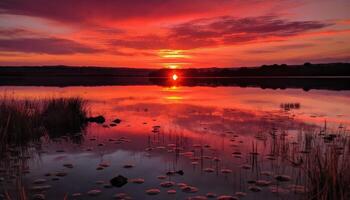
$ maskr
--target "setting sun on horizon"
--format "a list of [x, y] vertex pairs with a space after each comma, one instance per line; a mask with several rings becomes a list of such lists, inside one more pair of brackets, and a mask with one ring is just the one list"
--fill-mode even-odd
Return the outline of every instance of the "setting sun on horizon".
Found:
[[173, 74], [172, 77], [172, 78], [175, 82], [178, 78], [177, 74]]

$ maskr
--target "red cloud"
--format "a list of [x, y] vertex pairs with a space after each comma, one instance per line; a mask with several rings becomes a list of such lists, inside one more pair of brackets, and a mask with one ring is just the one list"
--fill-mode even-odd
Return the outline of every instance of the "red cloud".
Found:
[[270, 38], [282, 38], [300, 34], [305, 32], [324, 28], [331, 25], [331, 24], [314, 21], [290, 21], [281, 19], [275, 16], [266, 16], [243, 18], [238, 18], [228, 16], [196, 20], [181, 24], [179, 24], [169, 28], [166, 35], [160, 36], [153, 35], [149, 36], [128, 37], [111, 41], [112, 45], [138, 49], [190, 49], [204, 47], [210, 47], [214, 46], [240, 44], [258, 40], [262, 40]]
[[18, 38], [14, 39], [0, 39], [0, 51], [4, 51], [32, 53], [58, 54], [65, 54], [86, 53], [95, 53], [100, 51], [100, 50], [81, 44], [71, 40], [55, 38]]
[[20, 15], [33, 16], [45, 18], [63, 22], [80, 23], [96, 21], [103, 19], [116, 21], [120, 20], [139, 19], [153, 19], [166, 18], [184, 15], [203, 14], [208, 14], [209, 11], [221, 11], [228, 10], [228, 8], [238, 4], [242, 6], [257, 2], [257, 0], [250, 0], [246, 2], [238, 2], [230, 0], [176, 0], [103, 0], [62, 0], [58, 1], [38, 0], [0, 0], [0, 13]]

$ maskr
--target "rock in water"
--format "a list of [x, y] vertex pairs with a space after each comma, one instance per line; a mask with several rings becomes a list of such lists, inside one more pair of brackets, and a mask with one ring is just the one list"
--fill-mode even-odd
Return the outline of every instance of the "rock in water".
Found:
[[206, 168], [205, 167], [204, 172], [211, 173], [215, 171], [213, 168]]
[[261, 175], [268, 176], [272, 176], [273, 174], [273, 173], [268, 171], [265, 171], [261, 172]]
[[82, 193], [74, 193], [70, 196], [75, 197], [81, 197], [82, 195]]
[[133, 166], [135, 165], [130, 164], [126, 164], [122, 167], [128, 169], [135, 167]]
[[167, 193], [170, 194], [176, 194], [176, 190], [168, 190]]
[[187, 198], [187, 200], [205, 200], [209, 199], [205, 196], [195, 196]]
[[167, 188], [172, 187], [175, 183], [171, 181], [167, 181], [160, 183], [160, 186], [163, 187]]
[[36, 200], [45, 200], [45, 195], [43, 194], [37, 194], [33, 195], [33, 198], [31, 199]]
[[103, 170], [104, 168], [99, 166], [99, 167], [96, 168], [96, 170]]
[[232, 173], [232, 170], [228, 169], [223, 169], [222, 168], [221, 173], [225, 174], [229, 174]]
[[62, 165], [65, 167], [68, 168], [73, 168], [74, 167], [73, 164], [67, 163]]
[[117, 118], [118, 119], [113, 120], [113, 122], [117, 124], [121, 123], [121, 120]]
[[216, 199], [219, 200], [238, 200], [238, 198], [231, 196], [227, 195], [224, 195], [220, 196]]
[[168, 176], [173, 176], [177, 173], [174, 171], [169, 171], [165, 174]]
[[105, 118], [104, 117], [100, 115], [101, 116], [91, 117], [87, 118], [86, 121], [88, 122], [92, 122], [96, 123], [101, 124], [105, 122]]
[[184, 175], [184, 171], [182, 170], [178, 170], [176, 173], [182, 176]]
[[51, 185], [44, 185], [40, 186], [34, 186], [30, 189], [33, 191], [38, 192], [45, 191], [51, 189]]
[[99, 166], [105, 168], [109, 167], [110, 165], [107, 163], [100, 163]]
[[262, 189], [260, 187], [254, 186], [250, 186], [248, 189], [251, 191], [256, 192], [260, 192]]
[[187, 187], [183, 187], [182, 190], [183, 192], [188, 193], [194, 193], [198, 192], [198, 188], [191, 186], [185, 186]]
[[247, 195], [246, 193], [242, 192], [237, 192], [234, 194], [238, 197], [243, 197]]
[[214, 198], [217, 197], [217, 194], [209, 192], [209, 193], [206, 194], [206, 197], [210, 198]]
[[101, 190], [95, 189], [93, 190], [88, 191], [87, 195], [88, 194], [90, 196], [96, 196], [100, 194], [101, 194]]
[[278, 175], [274, 177], [276, 178], [275, 179], [278, 181], [282, 182], [286, 182], [291, 180], [291, 177], [286, 175]]
[[120, 200], [124, 200], [133, 199], [126, 193], [118, 193], [114, 195], [113, 198], [116, 199]]
[[146, 190], [146, 193], [149, 195], [156, 195], [160, 193], [160, 190], [155, 188], [154, 189], [150, 189]]
[[55, 175], [59, 177], [63, 177], [67, 175], [67, 173], [63, 172], [57, 172]]
[[115, 186], [116, 187], [121, 187], [128, 183], [128, 179], [125, 177], [121, 175], [117, 175], [119, 176], [113, 178], [113, 179], [110, 180], [111, 185]]
[[144, 183], [144, 179], [140, 178], [135, 178], [137, 179], [131, 179], [130, 182], [138, 184], [140, 184]]
[[156, 177], [159, 179], [162, 180], [168, 178], [165, 176], [161, 175]]
[[241, 167], [244, 169], [249, 170], [247, 169], [251, 169], [251, 166], [249, 165], [242, 165]]
[[42, 184], [46, 182], [48, 180], [44, 179], [37, 179], [32, 182], [35, 184]]
[[264, 180], [257, 180], [255, 184], [258, 186], [264, 187], [267, 186], [268, 186], [272, 183], [270, 181]]

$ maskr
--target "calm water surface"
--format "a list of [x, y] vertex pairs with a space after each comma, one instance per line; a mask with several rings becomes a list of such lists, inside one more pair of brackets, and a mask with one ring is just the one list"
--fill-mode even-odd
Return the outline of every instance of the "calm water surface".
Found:
[[[69, 199], [111, 199], [117, 193], [126, 193], [134, 199], [185, 199], [189, 197], [202, 196], [210, 192], [220, 195], [228, 195], [237, 196], [236, 192], [246, 192], [244, 199], [297, 199], [302, 195], [293, 191], [293, 185], [305, 186], [305, 178], [301, 173], [299, 168], [293, 167], [289, 161], [277, 156], [272, 159], [271, 153], [277, 151], [271, 141], [271, 133], [275, 132], [283, 134], [285, 142], [289, 144], [302, 145], [304, 131], [319, 130], [326, 126], [330, 129], [337, 130], [350, 124], [350, 91], [334, 91], [314, 90], [306, 92], [300, 89], [275, 90], [251, 88], [225, 87], [169, 87], [147, 86], [105, 86], [103, 87], [0, 87], [0, 93], [24, 99], [79, 96], [87, 100], [90, 115], [102, 115], [107, 119], [104, 125], [90, 124], [78, 139], [64, 137], [53, 140], [43, 138], [44, 145], [32, 155], [27, 164], [30, 172], [24, 176], [25, 183], [30, 189], [34, 180], [44, 178], [48, 180], [45, 184], [53, 187], [45, 192], [47, 199], [62, 199], [66, 193]], [[104, 188], [105, 184], [109, 184], [109, 180], [120, 174], [130, 179], [141, 178], [145, 181], [141, 184], [129, 183], [120, 188]], [[193, 193], [183, 192], [176, 184], [182, 183], [198, 188], [198, 192]], [[253, 192], [249, 188], [254, 185], [253, 180], [263, 180], [269, 183], [265, 186], [260, 183], [261, 192]], [[67, 176], [54, 180], [43, 175], [57, 172], [66, 172]], [[146, 195], [145, 190], [156, 187], [162, 191], [156, 196]], [[292, 180], [285, 182], [275, 181], [274, 175], [288, 175]], [[87, 191], [97, 189], [102, 191], [101, 195], [94, 197], [88, 196]], [[163, 181], [173, 181], [175, 185], [169, 188], [159, 186]], [[167, 177], [167, 172], [183, 170], [184, 175], [176, 174]], [[109, 126], [116, 117], [123, 121], [116, 126]], [[83, 197], [77, 198], [70, 197], [75, 193], [82, 193]], [[166, 194], [169, 189], [177, 190], [177, 194]], [[102, 170], [96, 170], [100, 164], [107, 164]], [[72, 164], [74, 168], [65, 168], [63, 164]], [[3, 183], [1, 187], [10, 187], [11, 183]], [[132, 168], [125, 168], [124, 165], [132, 165]]]

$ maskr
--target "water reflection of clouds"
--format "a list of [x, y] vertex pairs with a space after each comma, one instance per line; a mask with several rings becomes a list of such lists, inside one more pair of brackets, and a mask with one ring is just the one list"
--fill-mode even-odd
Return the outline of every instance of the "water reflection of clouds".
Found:
[[[120, 106], [115, 107], [115, 110], [128, 113], [133, 116], [140, 116], [159, 119], [161, 121], [168, 121], [169, 124], [175, 127], [180, 127], [186, 131], [195, 132], [203, 132], [222, 133], [230, 131], [251, 135], [263, 130], [269, 130], [273, 127], [281, 128], [286, 130], [291, 129], [298, 129], [303, 126], [313, 126], [300, 121], [293, 119], [287, 113], [275, 111], [265, 112], [254, 110], [221, 108], [210, 106], [200, 106], [188, 104], [172, 104], [150, 103], [136, 103], [136, 104], [119, 107]], [[147, 108], [147, 112], [139, 112], [145, 109]]]
[[122, 97], [114, 98], [110, 99], [110, 102], [113, 103], [122, 103], [130, 101], [134, 102], [135, 101], [141, 101], [139, 102], [146, 101], [150, 101], [158, 99], [159, 98], [148, 96], [142, 97], [132, 96], [128, 96], [126, 97]]
[[[319, 124], [326, 120], [335, 124], [344, 123], [350, 124], [348, 113], [350, 112], [348, 102], [349, 91], [337, 91], [315, 90], [307, 92], [298, 89], [276, 90], [252, 88], [222, 87], [213, 88], [209, 87], [170, 87], [148, 86], [104, 86], [102, 87], [69, 87], [63, 88], [47, 87], [43, 88], [39, 87], [0, 87], [1, 92], [9, 91], [13, 91], [15, 97], [26, 98], [44, 98], [57, 96], [79, 96], [87, 100], [91, 106], [92, 113], [103, 114], [108, 114], [111, 109], [115, 104], [128, 105], [138, 103], [166, 103], [171, 104], [176, 103], [180, 103], [200, 105], [204, 106], [213, 105], [224, 108], [255, 109], [269, 111], [279, 109], [280, 103], [298, 102], [302, 105], [302, 109], [293, 112], [299, 120], [310, 121]], [[321, 117], [311, 119], [310, 115], [316, 115]], [[344, 115], [341, 119], [338, 115]]]
[[255, 99], [248, 99], [244, 100], [245, 103], [252, 104], [256, 104], [271, 105], [275, 105], [275, 103], [267, 100]]

